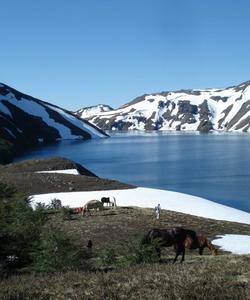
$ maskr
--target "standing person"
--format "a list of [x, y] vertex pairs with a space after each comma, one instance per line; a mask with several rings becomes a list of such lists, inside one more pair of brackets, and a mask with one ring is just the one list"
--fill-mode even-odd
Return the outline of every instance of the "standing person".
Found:
[[156, 219], [159, 219], [160, 218], [160, 214], [161, 210], [160, 204], [158, 204], [155, 208]]

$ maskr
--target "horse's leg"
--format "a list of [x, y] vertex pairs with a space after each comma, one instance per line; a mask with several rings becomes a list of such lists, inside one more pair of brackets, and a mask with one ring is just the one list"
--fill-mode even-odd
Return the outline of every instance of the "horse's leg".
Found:
[[185, 248], [183, 245], [182, 250], [182, 255], [181, 264], [185, 259]]
[[179, 245], [175, 244], [174, 245], [174, 249], [176, 253], [176, 255], [173, 261], [174, 264], [177, 260], [180, 253], [179, 250]]
[[161, 253], [161, 249], [159, 245], [156, 245], [155, 248], [155, 250], [160, 261]]
[[204, 247], [200, 247], [199, 250], [199, 254], [202, 255], [203, 253]]

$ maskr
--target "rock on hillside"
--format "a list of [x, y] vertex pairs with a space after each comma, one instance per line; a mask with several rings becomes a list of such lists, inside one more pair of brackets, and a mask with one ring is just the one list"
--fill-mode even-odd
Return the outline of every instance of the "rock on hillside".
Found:
[[21, 150], [36, 145], [44, 143], [53, 142], [62, 139], [85, 139], [104, 137], [108, 134], [87, 121], [83, 120], [72, 113], [62, 108], [24, 94], [4, 84], [0, 84], [0, 138], [1, 138], [13, 144], [15, 150]]
[[[3, 166], [0, 166], [0, 181], [15, 187], [17, 191], [30, 195], [35, 194], [54, 193], [58, 192], [81, 191], [110, 190], [117, 189], [133, 188], [133, 186], [128, 184], [122, 183], [118, 181], [100, 178], [90, 171], [79, 164], [65, 158], [56, 157], [45, 159], [37, 159], [24, 161]], [[68, 170], [70, 169], [75, 169], [78, 171], [79, 175], [60, 173], [54, 173], [51, 171]], [[49, 173], [38, 173], [42, 171], [50, 171]]]
[[203, 132], [207, 132], [211, 130], [250, 132], [250, 80], [237, 86], [230, 87], [223, 89], [181, 90], [172, 92], [164, 92], [144, 95], [136, 98], [132, 101], [117, 109], [111, 111], [94, 113], [86, 119], [104, 130], [175, 130], [192, 131], [197, 130]]

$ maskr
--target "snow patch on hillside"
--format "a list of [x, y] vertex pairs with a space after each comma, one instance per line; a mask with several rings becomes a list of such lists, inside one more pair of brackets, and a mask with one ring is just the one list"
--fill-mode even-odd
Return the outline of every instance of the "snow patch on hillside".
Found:
[[66, 120], [75, 125], [75, 126], [80, 128], [84, 130], [92, 135], [92, 138], [99, 137], [103, 137], [103, 134], [94, 128], [90, 125], [89, 125], [85, 122], [76, 118], [76, 117], [68, 113], [67, 113], [61, 109], [50, 105], [45, 105], [51, 108], [53, 110], [57, 112], [63, 116]]
[[78, 175], [80, 174], [77, 169], [68, 169], [64, 170], [59, 170], [43, 171], [38, 171], [35, 173], [56, 173], [67, 174]]
[[229, 234], [225, 234], [227, 235], [222, 235], [216, 236], [219, 238], [212, 241], [213, 244], [218, 246], [222, 249], [220, 250], [228, 251], [234, 254], [241, 254], [239, 255], [246, 254], [250, 254], [250, 236], [248, 235], [241, 235]]
[[153, 208], [159, 203], [163, 209], [174, 211], [197, 216], [219, 220], [225, 220], [235, 222], [250, 224], [250, 214], [246, 212], [216, 203], [206, 199], [186, 194], [163, 190], [139, 187], [134, 189], [97, 191], [83, 192], [55, 193], [38, 195], [32, 196], [33, 204], [40, 202], [47, 204], [49, 204], [52, 199], [56, 198], [61, 200], [63, 206], [76, 207], [84, 206], [89, 200], [96, 199], [100, 199], [103, 197], [115, 197], [118, 206], [135, 206], [147, 208]]
[[1, 102], [1, 99], [0, 101], [0, 112], [2, 112], [7, 115], [9, 115], [12, 119], [12, 115], [8, 108], [4, 105], [5, 104]]
[[89, 107], [78, 110], [77, 113], [82, 119], [84, 119], [94, 115], [99, 115], [101, 113], [110, 111], [113, 109], [110, 106], [106, 105], [99, 104], [99, 105]]

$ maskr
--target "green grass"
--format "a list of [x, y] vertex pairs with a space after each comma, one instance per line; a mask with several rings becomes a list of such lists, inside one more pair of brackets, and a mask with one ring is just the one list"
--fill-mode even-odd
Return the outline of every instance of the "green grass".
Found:
[[73, 220], [64, 220], [60, 214], [50, 214], [49, 226], [53, 226], [68, 234], [77, 247], [84, 247], [90, 238], [93, 242], [93, 257], [89, 261], [91, 266], [88, 270], [76, 271], [68, 271], [63, 273], [39, 274], [28, 274], [23, 272], [0, 281], [0, 299], [6, 300], [19, 299], [210, 299], [250, 299], [250, 256], [236, 256], [220, 251], [220, 255], [214, 257], [205, 252], [204, 256], [199, 256], [197, 251], [188, 252], [184, 263], [172, 264], [174, 253], [172, 248], [166, 248], [162, 254], [162, 262], [136, 264], [125, 261], [127, 257], [149, 228], [155, 227], [166, 228], [176, 226], [181, 226], [193, 229], [206, 235], [212, 239], [217, 235], [227, 233], [250, 234], [250, 225], [211, 220], [163, 210], [160, 221], [156, 220], [152, 209], [119, 208], [98, 212], [86, 217], [74, 216]]
[[[129, 241], [132, 239], [140, 239], [150, 229], [154, 227], [165, 228], [180, 226], [194, 230], [205, 235], [210, 239], [214, 239], [218, 235], [229, 233], [234, 234], [250, 234], [250, 225], [202, 218], [185, 214], [163, 210], [161, 216], [160, 220], [156, 220], [153, 209], [129, 208], [118, 208], [116, 209], [110, 209], [94, 213], [90, 216], [75, 216], [73, 220], [69, 221], [63, 221], [59, 215], [55, 215], [50, 221], [53, 225], [70, 234], [77, 244], [83, 245], [90, 239], [92, 239], [94, 244], [94, 250], [99, 250], [109, 246], [116, 247], [125, 241]], [[170, 249], [170, 253], [173, 253], [172, 249]]]

